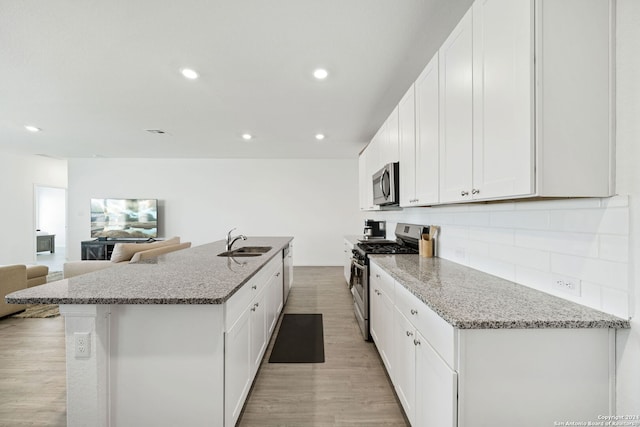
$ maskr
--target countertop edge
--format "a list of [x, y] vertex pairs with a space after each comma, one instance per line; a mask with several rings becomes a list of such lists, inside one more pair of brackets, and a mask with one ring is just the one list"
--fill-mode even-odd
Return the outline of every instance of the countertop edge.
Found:
[[[617, 317], [599, 310], [566, 300], [567, 304], [575, 304], [595, 313], [602, 313], [601, 318], [590, 320], [575, 319], [571, 320], [522, 320], [518, 319], [510, 320], [460, 320], [431, 302], [423, 295], [418, 292], [399, 275], [393, 269], [389, 268], [382, 263], [376, 262], [377, 266], [390, 275], [393, 279], [426, 305], [440, 317], [452, 326], [458, 329], [470, 330], [477, 329], [576, 329], [585, 328], [594, 329], [598, 328], [627, 329], [631, 327], [629, 320]], [[554, 298], [559, 298], [535, 289], [503, 279], [499, 279]], [[370, 258], [375, 262], [375, 258], [382, 258], [390, 255], [374, 255]], [[459, 266], [484, 274], [488, 274], [463, 265]]]

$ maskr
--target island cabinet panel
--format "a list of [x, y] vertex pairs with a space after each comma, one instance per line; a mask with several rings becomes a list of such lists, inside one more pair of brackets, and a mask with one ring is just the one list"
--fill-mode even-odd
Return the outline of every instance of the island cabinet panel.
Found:
[[394, 346], [393, 339], [394, 284], [393, 279], [385, 272], [380, 269], [377, 265], [371, 263], [370, 282], [370, 306], [370, 332], [379, 353], [388, 372], [391, 374], [394, 368], [393, 351]]
[[223, 416], [223, 400], [217, 398], [224, 390], [224, 335], [221, 326], [224, 318], [222, 305], [112, 305], [110, 317], [109, 352], [109, 400], [111, 407], [109, 419], [112, 426], [140, 425], [167, 426], [185, 425], [196, 426], [212, 425], [210, 420], [221, 420]]
[[250, 313], [249, 309], [245, 309], [234, 325], [229, 329], [225, 335], [225, 415], [233, 420], [237, 420], [242, 410], [244, 401], [249, 392], [252, 380], [251, 340], [249, 327], [250, 319]]

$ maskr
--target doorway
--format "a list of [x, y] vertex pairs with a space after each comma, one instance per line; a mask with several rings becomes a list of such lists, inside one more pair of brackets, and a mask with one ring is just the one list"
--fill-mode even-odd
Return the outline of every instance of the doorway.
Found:
[[49, 266], [49, 271], [54, 272], [61, 271], [66, 258], [66, 237], [67, 231], [66, 216], [66, 189], [35, 185], [35, 228], [36, 242], [35, 247], [37, 264]]

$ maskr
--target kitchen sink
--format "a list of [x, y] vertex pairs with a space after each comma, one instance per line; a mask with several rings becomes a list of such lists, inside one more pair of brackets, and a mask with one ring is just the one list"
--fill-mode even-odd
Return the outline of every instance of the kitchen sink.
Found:
[[273, 247], [263, 246], [245, 246], [229, 251], [222, 252], [217, 256], [226, 257], [224, 256], [231, 257], [245, 257], [260, 256], [265, 253], [270, 251]]

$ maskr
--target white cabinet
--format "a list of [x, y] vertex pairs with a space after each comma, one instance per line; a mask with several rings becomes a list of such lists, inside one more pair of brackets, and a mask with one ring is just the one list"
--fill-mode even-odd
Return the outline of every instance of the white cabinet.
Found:
[[394, 370], [395, 363], [394, 358], [393, 326], [394, 306], [394, 288], [395, 284], [392, 278], [375, 264], [371, 264], [370, 279], [370, 332], [385, 366], [391, 377]]
[[472, 13], [471, 8], [458, 24], [439, 50], [440, 107], [439, 148], [439, 170], [440, 202], [449, 202], [462, 200], [471, 200], [473, 123], [473, 48]]
[[585, 1], [477, 0], [440, 49], [440, 203], [532, 197], [606, 197], [614, 194], [613, 117], [614, 11], [611, 1], [593, 0]]
[[415, 341], [415, 376], [416, 380], [415, 389], [415, 426], [457, 427], [457, 373], [447, 365], [424, 337], [416, 331]]
[[414, 339], [415, 333], [415, 328], [397, 308], [394, 311], [394, 331], [393, 335], [396, 366], [392, 380], [398, 397], [408, 418], [412, 425], [415, 425], [415, 415], [416, 397], [415, 393], [416, 379], [416, 363]]
[[507, 196], [514, 197], [534, 194], [534, 148], [533, 109], [534, 105], [533, 28], [533, 2], [529, 0], [477, 0], [473, 6], [473, 162], [472, 199], [492, 199]]
[[351, 268], [352, 251], [355, 245], [348, 239], [345, 238], [343, 244], [343, 272], [346, 282], [348, 283], [350, 282]]
[[388, 163], [399, 162], [399, 115], [398, 106], [396, 106], [393, 111], [387, 119], [384, 126], [384, 130], [383, 147], [380, 154], [380, 162], [378, 170]]
[[225, 395], [225, 426], [234, 426], [242, 409], [251, 385], [259, 367], [283, 306], [283, 272], [282, 253], [271, 260], [248, 282], [233, 295], [226, 303], [226, 323], [229, 325], [225, 334], [225, 346], [224, 351], [225, 357], [224, 372], [225, 381], [224, 385]]
[[430, 61], [416, 81], [402, 99], [399, 105], [400, 143], [400, 206], [405, 207], [437, 204], [439, 199], [439, 64], [437, 53]]

